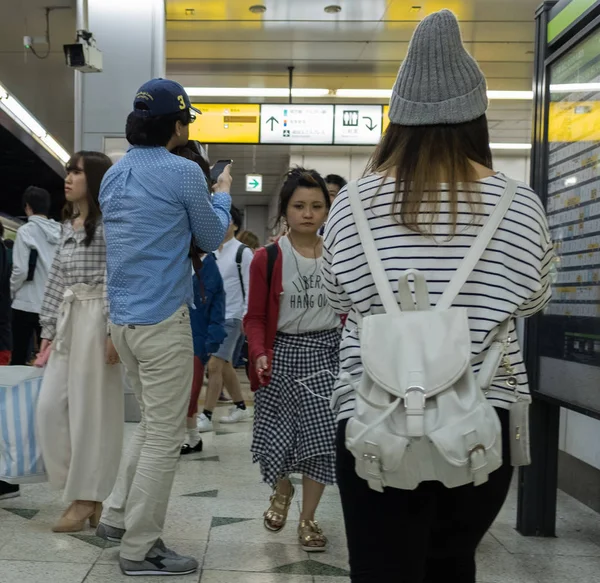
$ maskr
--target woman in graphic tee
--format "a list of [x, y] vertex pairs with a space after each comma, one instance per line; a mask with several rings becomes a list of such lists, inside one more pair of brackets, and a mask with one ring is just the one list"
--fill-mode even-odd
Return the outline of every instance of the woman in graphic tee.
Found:
[[287, 222], [288, 232], [271, 246], [257, 251], [251, 266], [248, 312], [243, 324], [249, 340], [251, 367], [258, 377], [252, 450], [254, 462], [259, 462], [263, 479], [273, 487], [270, 506], [264, 516], [264, 525], [269, 531], [280, 532], [285, 525], [294, 490], [289, 475], [296, 473], [302, 474], [303, 497], [298, 536], [305, 551], [324, 551], [327, 541], [314, 516], [325, 486], [335, 482], [334, 440], [334, 420], [329, 405], [339, 361], [340, 319], [328, 305], [321, 275], [322, 240], [317, 233], [325, 221], [331, 204], [324, 180], [317, 172], [296, 168], [288, 173], [280, 194], [279, 217]]

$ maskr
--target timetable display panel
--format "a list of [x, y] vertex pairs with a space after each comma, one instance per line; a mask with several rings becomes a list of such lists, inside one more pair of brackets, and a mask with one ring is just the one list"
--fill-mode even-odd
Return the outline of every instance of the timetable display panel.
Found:
[[553, 285], [553, 297], [542, 318], [540, 361], [540, 392], [600, 414], [600, 30], [597, 30], [550, 65], [548, 69], [549, 81], [547, 192], [546, 206], [549, 224], [557, 255]]

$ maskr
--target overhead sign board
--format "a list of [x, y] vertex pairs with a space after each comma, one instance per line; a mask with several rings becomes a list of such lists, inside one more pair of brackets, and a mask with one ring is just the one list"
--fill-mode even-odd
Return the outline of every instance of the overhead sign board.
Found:
[[261, 119], [260, 142], [266, 144], [270, 143], [285, 144], [320, 144], [331, 145], [333, 141], [334, 105], [285, 104], [287, 105], [263, 104], [261, 108]]
[[389, 107], [378, 105], [302, 104], [204, 104], [193, 103], [194, 107], [198, 108], [203, 114], [190, 126], [190, 139], [207, 144], [259, 144], [310, 145], [376, 145], [389, 125], [388, 113]]
[[192, 104], [202, 112], [194, 124], [190, 124], [190, 139], [199, 141], [203, 143], [258, 143], [260, 127], [260, 104]]
[[389, 115], [389, 105], [385, 105], [383, 108], [383, 132], [384, 134], [390, 124]]
[[262, 192], [262, 187], [263, 179], [262, 175], [258, 174], [246, 174], [246, 192]]
[[335, 132], [334, 143], [342, 145], [365, 144], [378, 144], [382, 133], [382, 109], [381, 105], [335, 105]]

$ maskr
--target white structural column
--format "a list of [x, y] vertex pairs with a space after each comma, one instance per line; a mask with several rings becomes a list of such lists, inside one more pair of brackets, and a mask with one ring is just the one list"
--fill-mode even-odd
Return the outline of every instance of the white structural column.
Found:
[[[153, 78], [165, 76], [165, 11], [164, 0], [77, 0], [77, 29], [85, 28], [93, 33], [97, 46], [103, 52], [103, 71], [99, 73], [75, 73], [75, 151], [83, 149], [107, 152], [116, 150], [114, 145], [123, 143], [127, 116], [131, 112], [136, 91], [143, 83]], [[139, 421], [140, 413], [133, 391], [125, 381], [125, 421]], [[87, 7], [87, 24], [85, 15]]]
[[165, 76], [165, 11], [164, 0], [78, 0], [78, 27], [84, 26], [85, 3], [87, 6], [87, 28], [94, 34], [98, 48], [103, 52], [103, 73], [77, 73], [75, 84], [75, 149], [105, 151], [104, 137], [124, 137], [126, 119], [131, 110], [135, 92], [143, 83], [152, 78]]

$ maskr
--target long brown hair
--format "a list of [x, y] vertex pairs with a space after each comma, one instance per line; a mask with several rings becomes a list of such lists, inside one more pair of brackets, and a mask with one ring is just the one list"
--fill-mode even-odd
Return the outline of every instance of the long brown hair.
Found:
[[[68, 173], [79, 168], [80, 161], [87, 181], [87, 191], [88, 213], [84, 223], [84, 227], [86, 234], [84, 241], [84, 246], [89, 246], [93, 240], [97, 226], [101, 218], [101, 212], [99, 202], [99, 196], [100, 186], [103, 178], [108, 169], [112, 166], [112, 162], [109, 157], [100, 152], [92, 151], [79, 151], [72, 156], [65, 166]], [[78, 216], [78, 212], [72, 203], [67, 201], [62, 213], [63, 221], [72, 221]]]
[[197, 143], [191, 139], [186, 145], [176, 147], [170, 152], [173, 154], [190, 160], [198, 164], [206, 177], [208, 188], [211, 189], [212, 181], [210, 174], [211, 169], [209, 161], [200, 154]]
[[[479, 214], [481, 198], [476, 182], [477, 174], [470, 160], [492, 169], [492, 156], [490, 148], [487, 119], [484, 115], [474, 120], [463, 124], [426, 126], [402, 126], [391, 123], [369, 163], [367, 172], [377, 172], [396, 178], [395, 193], [391, 211], [394, 219], [411, 230], [426, 236], [433, 236], [433, 225], [438, 221], [442, 202], [440, 195], [440, 183], [447, 183], [452, 226], [451, 230], [452, 236], [456, 233], [460, 202], [466, 202], [473, 219]], [[463, 184], [464, 198], [459, 199], [459, 189]], [[467, 187], [467, 183], [473, 183], [473, 187]]]

